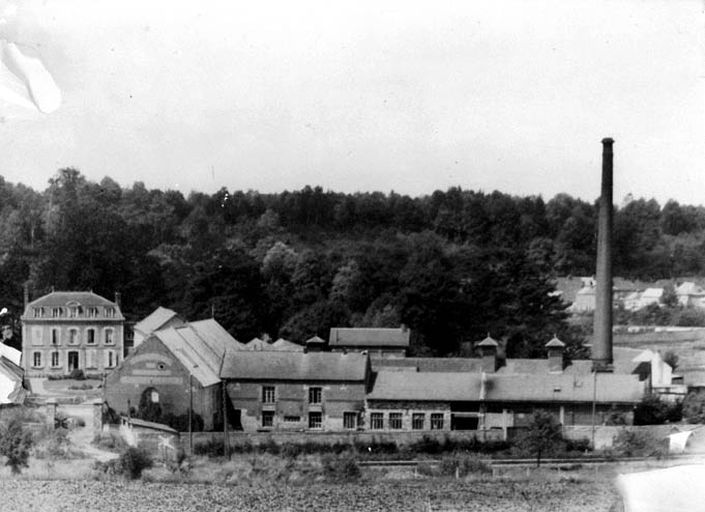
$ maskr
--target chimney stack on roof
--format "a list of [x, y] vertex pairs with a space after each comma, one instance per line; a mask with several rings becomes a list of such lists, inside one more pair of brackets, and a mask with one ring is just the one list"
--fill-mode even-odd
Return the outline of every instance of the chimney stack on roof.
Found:
[[601, 195], [599, 203], [598, 239], [596, 269], [596, 306], [594, 318], [594, 336], [592, 348], [593, 371], [610, 371], [613, 360], [612, 345], [612, 309], [613, 305], [612, 294], [612, 244], [613, 210], [613, 139], [605, 137], [602, 141], [603, 146], [602, 161], [602, 176]]
[[547, 348], [549, 371], [551, 373], [562, 373], [565, 367], [564, 350], [565, 352], [565, 344], [555, 336], [544, 346]]
[[481, 368], [484, 373], [494, 373], [498, 368], [498, 359], [497, 354], [498, 344], [496, 340], [492, 339], [488, 332], [488, 336], [476, 345], [480, 348], [481, 354]]
[[114, 302], [115, 302], [118, 307], [121, 307], [121, 293], [116, 291], [114, 294], [115, 298]]

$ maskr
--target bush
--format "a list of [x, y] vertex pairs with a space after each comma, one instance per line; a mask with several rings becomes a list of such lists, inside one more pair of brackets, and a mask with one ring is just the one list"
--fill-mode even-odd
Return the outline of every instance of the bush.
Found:
[[705, 423], [705, 391], [701, 390], [689, 392], [682, 403], [682, 416], [687, 422], [692, 424], [701, 423]]
[[118, 460], [121, 474], [126, 476], [131, 479], [136, 479], [140, 477], [143, 470], [152, 467], [153, 463], [150, 454], [143, 449], [132, 447], [130, 447], [123, 452]]
[[665, 456], [668, 452], [667, 440], [659, 438], [654, 432], [647, 430], [635, 430], [623, 429], [613, 438], [613, 450], [620, 456], [630, 457], [653, 456]]
[[649, 394], [644, 397], [634, 410], [634, 425], [658, 425], [670, 422], [676, 422], [682, 420], [682, 402], [667, 402], [663, 400], [657, 395], [653, 394]]
[[69, 379], [78, 380], [85, 380], [85, 375], [82, 369], [74, 369], [69, 375]]
[[57, 429], [52, 429], [45, 433], [43, 437], [35, 440], [34, 456], [39, 459], [64, 460], [74, 459], [83, 457], [83, 453], [73, 447], [68, 437], [68, 430], [61, 428]]
[[121, 452], [127, 449], [128, 446], [122, 437], [117, 432], [108, 432], [106, 433], [99, 433], [95, 435], [92, 444], [101, 449], [116, 452]]
[[335, 455], [330, 454], [322, 456], [322, 464], [325, 476], [329, 479], [335, 481], [350, 481], [359, 479], [361, 472], [354, 458], [351, 454]]
[[553, 414], [542, 410], [537, 410], [533, 414], [527, 429], [518, 436], [516, 443], [518, 449], [536, 455], [537, 466], [540, 465], [541, 456], [548, 453], [559, 451], [563, 448], [562, 429]]
[[22, 467], [28, 467], [28, 463], [29, 453], [33, 443], [31, 432], [24, 430], [21, 421], [17, 418], [12, 418], [9, 423], [0, 430], [0, 454], [7, 458], [6, 466], [10, 466], [13, 474], [19, 474]]

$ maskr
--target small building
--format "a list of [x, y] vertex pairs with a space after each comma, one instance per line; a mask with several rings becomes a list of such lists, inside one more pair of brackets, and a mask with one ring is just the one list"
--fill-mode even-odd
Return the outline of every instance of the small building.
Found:
[[134, 325], [133, 330], [133, 348], [137, 347], [153, 333], [161, 329], [172, 327], [184, 326], [186, 322], [174, 311], [160, 306], [149, 315]]
[[370, 369], [368, 355], [359, 353], [302, 352], [276, 351], [242, 351], [227, 353], [220, 376], [227, 384], [227, 393], [233, 407], [239, 415], [242, 428], [246, 431], [340, 431], [361, 429], [366, 394], [369, 383]]
[[350, 351], [367, 351], [371, 357], [405, 357], [410, 345], [410, 330], [403, 326], [399, 328], [331, 328], [328, 345], [331, 351], [335, 352]]
[[145, 340], [104, 380], [104, 399], [111, 408], [118, 413], [126, 415], [130, 410], [150, 407], [159, 410], [161, 415], [183, 416], [188, 414], [192, 402], [193, 411], [202, 418], [204, 430], [211, 430], [222, 424], [222, 412], [223, 408], [222, 389], [219, 373], [226, 351], [243, 351], [243, 346], [212, 318], [155, 331]]
[[632, 292], [623, 300], [624, 308], [629, 311], [636, 311], [652, 304], [660, 304], [664, 292], [664, 288], [648, 288], [641, 292]]
[[22, 343], [23, 365], [26, 377], [68, 376], [75, 370], [82, 370], [85, 374], [102, 375], [114, 369], [122, 359], [124, 349], [123, 326], [125, 320], [121, 311], [118, 293], [114, 302], [91, 292], [73, 292], [52, 292], [26, 304], [24, 313], [21, 318], [22, 324]]

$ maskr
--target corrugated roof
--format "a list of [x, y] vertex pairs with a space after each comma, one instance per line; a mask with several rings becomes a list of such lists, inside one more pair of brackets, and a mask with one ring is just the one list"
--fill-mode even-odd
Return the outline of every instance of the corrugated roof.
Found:
[[271, 350], [287, 351], [302, 352], [304, 351], [304, 347], [300, 345], [284, 339], [280, 338], [270, 345]]
[[309, 352], [249, 351], [227, 353], [221, 374], [221, 378], [237, 380], [275, 380], [338, 381], [365, 381], [368, 356], [363, 354], [351, 353]]
[[332, 347], [398, 347], [405, 348], [409, 347], [410, 331], [404, 328], [331, 328], [329, 338], [329, 345]]
[[[528, 374], [519, 375], [485, 374], [480, 373], [406, 372], [380, 371], [376, 376], [373, 389], [367, 398], [373, 400], [463, 401], [481, 401], [483, 394], [486, 401], [533, 402], [593, 402], [593, 375], [582, 376], [561, 374], [532, 375]], [[608, 402], [633, 403], [640, 401], [644, 394], [644, 384], [639, 381], [637, 376], [613, 374], [599, 374], [597, 381], [597, 402]]]
[[226, 350], [245, 350], [245, 345], [236, 339], [214, 319], [199, 320], [188, 324], [211, 346], [220, 354]]
[[202, 355], [199, 351], [190, 345], [192, 338], [188, 341], [184, 338], [180, 332], [173, 328], [169, 328], [155, 332], [152, 336], [157, 337], [174, 355], [187, 370], [191, 372], [194, 378], [204, 387], [210, 386], [219, 383], [218, 370], [211, 367], [207, 358]]
[[61, 291], [59, 292], [52, 292], [37, 299], [29, 303], [27, 307], [50, 306], [65, 306], [70, 302], [74, 301], [85, 307], [88, 306], [111, 306], [118, 307], [116, 303], [96, 294], [92, 292], [80, 291]]
[[134, 330], [138, 331], [146, 335], [148, 335], [162, 327], [169, 321], [178, 315], [175, 311], [160, 306], [149, 315], [134, 325]]

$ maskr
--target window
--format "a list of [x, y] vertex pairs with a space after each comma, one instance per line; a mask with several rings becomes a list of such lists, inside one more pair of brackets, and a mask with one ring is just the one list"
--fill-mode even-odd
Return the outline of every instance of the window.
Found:
[[320, 429], [322, 426], [322, 413], [320, 412], [310, 412], [309, 415], [309, 428], [312, 429]]
[[389, 416], [389, 425], [390, 429], [394, 429], [398, 430], [402, 428], [402, 413], [390, 413]]
[[32, 332], [31, 337], [32, 345], [42, 345], [43, 343], [43, 328], [39, 326], [35, 326], [37, 327], [32, 327]]
[[114, 318], [115, 316], [115, 309], [112, 307], [105, 307], [105, 316], [108, 318]]
[[153, 403], [159, 403], [159, 394], [157, 390], [152, 389], [150, 395], [150, 401]]
[[443, 430], [444, 418], [442, 413], [434, 413], [432, 414], [431, 415], [431, 430]]
[[85, 354], [86, 364], [86, 368], [97, 368], [97, 351], [95, 350], [87, 350]]
[[109, 350], [105, 352], [105, 367], [108, 368], [112, 368], [116, 366], [117, 364], [117, 356], [114, 350]]
[[36, 368], [37, 367], [41, 367], [42, 365], [42, 356], [41, 352], [33, 352], [32, 361], [32, 366]]
[[79, 343], [79, 334], [77, 329], [70, 329], [69, 332], [69, 344], [70, 344], [74, 345]]
[[71, 306], [69, 309], [69, 317], [72, 318], [77, 318], [79, 315], [79, 308], [76, 306]]
[[56, 368], [60, 366], [59, 352], [58, 351], [55, 351], [51, 352], [51, 366], [52, 368]]
[[301, 417], [299, 416], [284, 416], [284, 422], [289, 423], [297, 423], [301, 421]]
[[415, 430], [424, 430], [425, 414], [423, 413], [413, 413], [412, 418], [412, 429]]
[[61, 316], [62, 316], [62, 308], [58, 307], [53, 307], [52, 310], [52, 317], [57, 318]]
[[97, 317], [98, 315], [98, 309], [95, 307], [88, 307], [86, 311], [88, 317]]
[[88, 328], [86, 332], [87, 337], [86, 342], [86, 343], [91, 345], [96, 343], [95, 334], [95, 329], [93, 328]]
[[104, 332], [104, 341], [106, 345], [110, 345], [114, 344], [114, 332], [112, 328], [106, 328]]
[[383, 414], [378, 412], [374, 412], [376, 413], [371, 413], [371, 428], [376, 430], [383, 429], [384, 427]]
[[274, 411], [262, 411], [261, 422], [261, 426], [264, 428], [272, 428], [273, 426], [274, 415]]
[[262, 403], [269, 404], [275, 403], [275, 386], [263, 386], [262, 391]]
[[357, 429], [357, 412], [344, 412], [343, 417], [343, 425], [345, 429]]
[[60, 330], [55, 328], [51, 330], [51, 344], [54, 345], [59, 345], [60, 343]]
[[43, 308], [39, 307], [39, 308], [34, 307], [36, 308], [33, 308], [33, 315], [35, 318], [42, 317], [43, 315]]
[[320, 404], [322, 400], [322, 388], [318, 387], [313, 387], [309, 388], [309, 403], [312, 404]]

